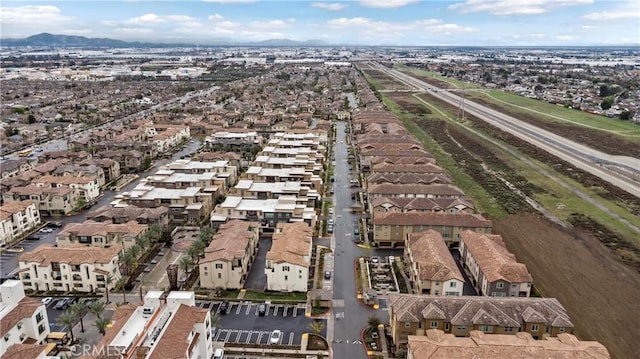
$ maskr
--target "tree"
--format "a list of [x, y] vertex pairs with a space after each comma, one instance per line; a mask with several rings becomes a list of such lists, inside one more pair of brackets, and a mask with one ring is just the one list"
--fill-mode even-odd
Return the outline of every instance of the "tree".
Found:
[[106, 331], [107, 326], [111, 323], [111, 320], [107, 318], [98, 317], [94, 324], [95, 326], [102, 335], [104, 336]]
[[373, 315], [369, 317], [367, 322], [370, 327], [375, 327], [377, 328], [381, 323], [380, 319], [377, 316]]
[[74, 303], [69, 307], [69, 308], [71, 312], [72, 313], [77, 317], [75, 318], [79, 318], [81, 326], [81, 332], [85, 332], [83, 320], [85, 312], [87, 311], [88, 307], [87, 303], [83, 301], [79, 301]]
[[75, 339], [73, 331], [73, 327], [75, 323], [76, 320], [76, 316], [70, 310], [66, 310], [56, 318], [56, 322], [68, 328], [71, 336], [71, 341], [75, 343]]
[[141, 166], [142, 171], [145, 171], [151, 167], [152, 162], [152, 158], [148, 156], [145, 156], [143, 160], [142, 166]]
[[106, 303], [109, 303], [109, 296], [110, 286], [113, 282], [114, 278], [113, 279], [113, 275], [110, 274], [105, 277], [105, 289], [106, 299]]
[[614, 98], [613, 96], [609, 96], [604, 98], [600, 105], [603, 110], [607, 110], [611, 108], [614, 102]]
[[36, 122], [36, 119], [34, 115], [33, 114], [29, 114], [27, 118], [29, 124], [32, 124]]
[[321, 333], [325, 326], [323, 322], [318, 320], [315, 320], [309, 325], [313, 335], [320, 336]]
[[631, 120], [632, 116], [633, 118], [634, 113], [633, 111], [625, 110], [621, 112], [619, 116], [620, 119], [626, 121]]
[[189, 272], [194, 265], [194, 263], [191, 257], [187, 256], [182, 256], [179, 261], [178, 266], [179, 264], [179, 268], [183, 270], [185, 274], [185, 277], [188, 277], [189, 273]]
[[127, 303], [126, 296], [126, 288], [125, 288], [127, 281], [127, 277], [122, 277], [118, 280], [117, 285], [122, 291], [123, 297], [123, 303], [125, 304]]
[[106, 306], [106, 302], [99, 300], [92, 303], [88, 306], [88, 310], [98, 318], [101, 318]]

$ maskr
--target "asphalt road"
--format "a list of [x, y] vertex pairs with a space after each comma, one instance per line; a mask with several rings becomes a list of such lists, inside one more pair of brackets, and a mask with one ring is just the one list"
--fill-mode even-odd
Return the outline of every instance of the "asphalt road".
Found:
[[[469, 113], [546, 151], [634, 195], [640, 198], [640, 159], [627, 156], [615, 156], [596, 150], [584, 145], [567, 139], [542, 129], [469, 100], [464, 99], [464, 110]], [[455, 106], [459, 106], [462, 98], [451, 92], [436, 87], [396, 70], [389, 69], [383, 66], [376, 66], [382, 71], [422, 91], [428, 90], [432, 95]]]
[[[88, 210], [84, 210], [72, 215], [59, 218], [63, 225], [70, 223], [78, 223], [86, 220], [86, 213], [102, 205], [108, 205], [113, 199], [117, 192], [106, 190], [93, 208]], [[38, 233], [40, 240], [24, 240], [15, 247], [23, 247], [25, 251], [29, 251], [43, 244], [51, 244], [55, 243], [56, 234], [63, 228], [53, 228], [53, 232], [48, 234], [42, 233]], [[6, 277], [12, 272], [18, 268], [18, 258], [23, 253], [9, 253], [3, 252], [0, 256], [0, 273], [2, 278]], [[192, 139], [183, 150], [176, 152], [171, 159], [159, 160], [153, 163], [156, 165], [150, 171], [155, 171], [159, 167], [181, 157], [193, 154], [200, 146], [199, 140]], [[126, 191], [135, 187], [143, 177], [151, 173], [141, 173], [141, 177], [125, 186], [121, 191]], [[42, 221], [52, 220], [51, 218], [43, 217]]]

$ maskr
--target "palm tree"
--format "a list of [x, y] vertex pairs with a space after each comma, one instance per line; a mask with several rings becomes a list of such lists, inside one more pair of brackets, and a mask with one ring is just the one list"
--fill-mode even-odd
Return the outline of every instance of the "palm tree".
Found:
[[95, 322], [94, 324], [95, 326], [102, 335], [104, 336], [106, 331], [107, 326], [111, 323], [111, 320], [107, 318], [98, 317]]
[[76, 316], [70, 310], [66, 310], [56, 318], [56, 322], [68, 328], [71, 336], [71, 341], [75, 343], [75, 339], [73, 331], [73, 327], [75, 323], [76, 319]]
[[103, 301], [99, 300], [92, 303], [88, 306], [88, 310], [98, 318], [101, 318], [101, 316], [105, 309], [106, 305], [107, 304]]
[[209, 226], [202, 227], [197, 239], [200, 240], [207, 245], [209, 245], [212, 240], [213, 235], [213, 231]]
[[368, 318], [368, 325], [371, 327], [377, 328], [381, 323], [380, 319], [377, 316], [373, 315]]
[[126, 290], [125, 286], [127, 282], [127, 277], [121, 277], [117, 282], [117, 286], [122, 290], [123, 298], [123, 304], [125, 304], [127, 303], [126, 298]]
[[187, 256], [182, 256], [180, 259], [178, 264], [180, 269], [184, 270], [186, 278], [189, 274], [189, 270], [190, 271], [194, 264], [194, 263], [191, 257]]
[[84, 315], [88, 308], [88, 306], [86, 302], [82, 301], [80, 301], [73, 303], [69, 308], [71, 313], [73, 313], [76, 317], [80, 319], [81, 328], [81, 332], [84, 333], [84, 326], [83, 319]]
[[132, 273], [132, 267], [135, 259], [134, 257], [134, 253], [128, 250], [121, 255], [120, 262], [123, 263], [124, 269], [122, 274], [129, 275]]
[[310, 325], [310, 329], [312, 330], [312, 334], [319, 337], [322, 331], [325, 327], [324, 323], [322, 321], [314, 320]]
[[113, 282], [114, 278], [113, 279], [113, 275], [109, 274], [105, 277], [105, 289], [106, 299], [106, 303], [109, 303], [109, 296], [110, 286]]

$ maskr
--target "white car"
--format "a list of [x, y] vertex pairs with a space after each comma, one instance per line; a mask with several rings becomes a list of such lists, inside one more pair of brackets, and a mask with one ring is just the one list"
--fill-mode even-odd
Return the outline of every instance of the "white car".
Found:
[[46, 297], [42, 299], [41, 298], [41, 302], [46, 306], [48, 306], [53, 302], [53, 298], [51, 297]]
[[330, 208], [329, 209], [329, 213], [330, 215], [334, 214], [334, 208], [332, 207]]
[[269, 341], [271, 345], [272, 344], [279, 344], [282, 336], [282, 332], [279, 330], [275, 330], [271, 333]]
[[40, 231], [40, 232], [45, 233], [52, 233], [53, 231], [53, 229], [49, 228], [42, 228]]

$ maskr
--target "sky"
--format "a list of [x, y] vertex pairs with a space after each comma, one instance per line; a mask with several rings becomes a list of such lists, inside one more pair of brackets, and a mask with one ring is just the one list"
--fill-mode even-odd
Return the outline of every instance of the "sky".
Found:
[[131, 0], [39, 1], [17, 0], [1, 0], [0, 5], [0, 38], [22, 38], [42, 32], [93, 37], [106, 37], [130, 41], [165, 42], [183, 42], [206, 45], [222, 41], [253, 42], [269, 39], [322, 40], [329, 44], [360, 45], [433, 46], [444, 45], [477, 46], [568, 46], [591, 45], [640, 45], [640, 1], [636, 0], [371, 0], [335, 1], [209, 0], [173, 0], [163, 1]]

